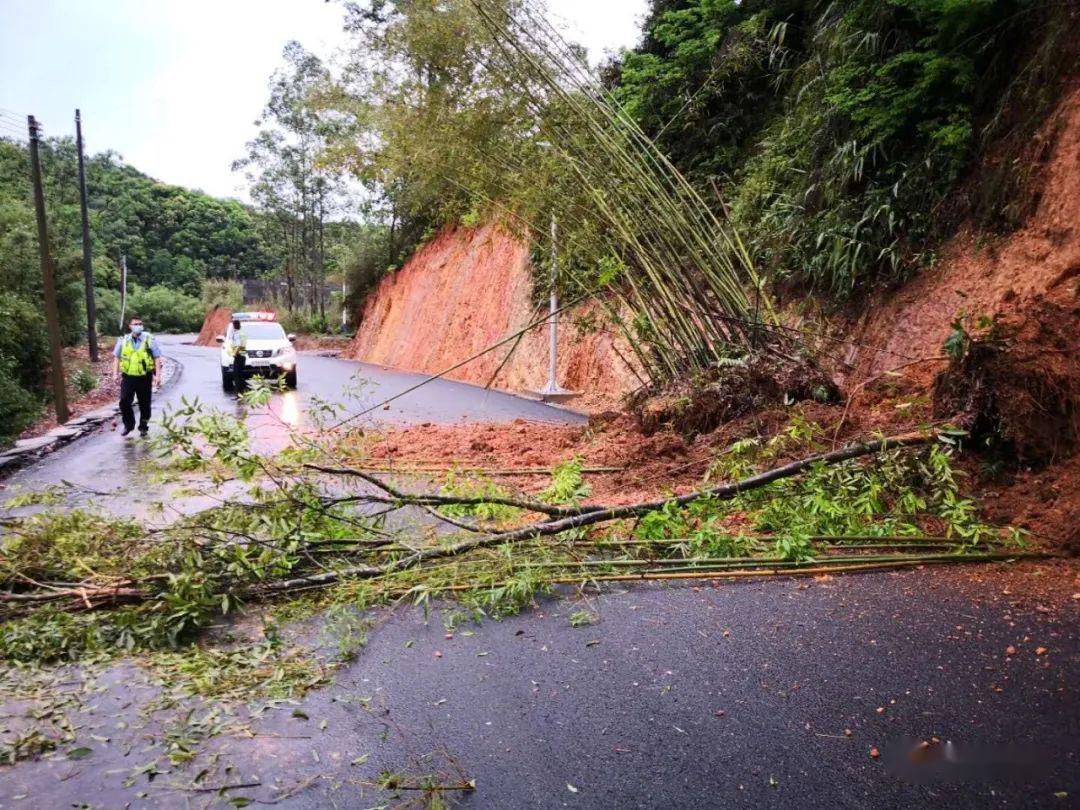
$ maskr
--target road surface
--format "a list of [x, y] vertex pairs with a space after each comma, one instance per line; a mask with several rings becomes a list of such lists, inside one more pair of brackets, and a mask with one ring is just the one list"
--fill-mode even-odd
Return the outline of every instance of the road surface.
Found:
[[[247, 423], [256, 447], [263, 451], [279, 449], [289, 441], [289, 426], [300, 431], [310, 426], [309, 408], [315, 398], [344, 406], [343, 416], [355, 415], [425, 380], [425, 375], [395, 371], [368, 364], [302, 353], [298, 364], [299, 390], [274, 395], [267, 409], [250, 410]], [[101, 491], [120, 495], [108, 505], [117, 513], [136, 514], [161, 498], [161, 489], [147, 484], [147, 474], [141, 463], [151, 457], [151, 447], [135, 435], [121, 439], [117, 423], [99, 432], [76, 441], [13, 476], [6, 484], [7, 491], [19, 492], [67, 482], [89, 491], [72, 502], [98, 501]], [[442, 424], [475, 421], [502, 422], [517, 419], [563, 423], [585, 423], [585, 416], [536, 401], [440, 378], [358, 420], [355, 424]], [[192, 336], [158, 336], [165, 354], [183, 365], [178, 380], [154, 397], [154, 424], [165, 410], [196, 398], [206, 407], [237, 414], [243, 409], [235, 395], [222, 391], [217, 349], [191, 345]], [[187, 510], [205, 505], [205, 500], [196, 498], [171, 503], [178, 509]]]
[[[158, 692], [138, 666], [121, 665], [84, 693], [87, 711], [67, 713], [78, 738], [63, 749], [93, 752], [75, 761], [60, 754], [0, 769], [0, 807], [204, 807], [209, 786], [242, 785], [208, 806], [221, 807], [231, 798], [271, 802], [280, 808], [373, 808], [387, 804], [387, 795], [371, 788], [383, 770], [446, 783], [475, 778], [477, 789], [455, 806], [480, 810], [535, 808], [686, 810], [776, 808], [1072, 808], [1080, 797], [1078, 755], [1080, 652], [1075, 607], [1067, 590], [1047, 603], [1016, 597], [1048, 573], [1031, 565], [1011, 581], [1006, 568], [981, 569], [982, 583], [969, 583], [970, 569], [945, 569], [800, 580], [627, 588], [587, 602], [552, 601], [504, 622], [460, 623], [449, 640], [439, 614], [408, 608], [385, 614], [353, 662], [297, 704], [282, 703], [252, 717], [193, 712], [191, 729], [177, 729], [174, 710], [155, 723], [138, 714]], [[952, 761], [902, 774], [892, 759], [932, 736], [951, 743]], [[165, 757], [170, 739], [191, 738], [194, 761], [173, 765]], [[597, 612], [597, 624], [572, 628], [569, 616], [582, 608]], [[60, 672], [56, 695], [80, 692], [77, 678]], [[136, 770], [154, 760], [163, 772], [152, 781]], [[321, 618], [310, 622], [312, 639], [325, 628]], [[200, 737], [212, 725], [219, 734]]]
[[[1080, 807], [1080, 640], [1075, 563], [1058, 564], [929, 570], [815, 579], [620, 588], [581, 603], [572, 593], [505, 621], [458, 625], [449, 639], [438, 611], [376, 611], [366, 647], [323, 688], [257, 713], [217, 714], [207, 706], [188, 716], [171, 706], [145, 717], [162, 691], [135, 662], [121, 661], [87, 687], [77, 669], [60, 669], [40, 702], [12, 699], [0, 705], [0, 729], [8, 736], [42, 717], [69, 720], [77, 738], [56, 752], [0, 768], [0, 808], [244, 806], [244, 800], [287, 808], [367, 808], [385, 805], [389, 796], [373, 787], [383, 770], [446, 782], [475, 778], [476, 791], [456, 797], [463, 808], [643, 808], [1049, 808]], [[133, 499], [158, 496], [152, 483], [141, 487], [137, 463], [147, 445], [106, 432], [69, 446], [18, 477], [22, 486], [68, 480]], [[525, 418], [568, 420], [576, 417], [537, 404], [442, 381], [396, 404], [380, 418], [411, 422]], [[300, 392], [274, 398], [275, 414], [301, 421], [310, 396], [338, 397], [344, 376], [357, 371], [378, 385], [363, 400], [374, 403], [418, 378], [340, 361], [304, 356]], [[222, 393], [213, 352], [169, 341], [166, 349], [185, 365], [178, 384], [158, 399], [158, 407], [195, 394], [216, 407], [235, 407]], [[905, 772], [898, 765], [917, 741], [936, 737], [951, 760]], [[291, 632], [310, 643], [337, 649], [321, 615]], [[283, 435], [275, 416], [256, 416], [259, 441], [272, 443]], [[574, 628], [569, 616], [583, 608], [596, 614], [596, 624]], [[191, 762], [168, 762], [179, 740], [191, 749]], [[1042, 584], [1052, 577], [1066, 586], [1043, 597]]]

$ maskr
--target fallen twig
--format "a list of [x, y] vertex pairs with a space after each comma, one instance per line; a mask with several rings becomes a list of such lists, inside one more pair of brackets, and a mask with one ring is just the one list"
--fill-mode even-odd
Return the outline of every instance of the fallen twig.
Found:
[[[562, 507], [530, 500], [494, 496], [490, 497], [462, 497], [407, 493], [363, 470], [349, 467], [330, 467], [306, 462], [305, 468], [329, 474], [356, 477], [387, 493], [394, 501], [406, 505], [429, 506], [449, 505], [458, 506], [500, 505], [517, 508], [554, 517], [561, 517], [580, 514], [592, 509], [587, 507]], [[365, 496], [336, 499], [337, 504], [357, 500], [364, 500]]]

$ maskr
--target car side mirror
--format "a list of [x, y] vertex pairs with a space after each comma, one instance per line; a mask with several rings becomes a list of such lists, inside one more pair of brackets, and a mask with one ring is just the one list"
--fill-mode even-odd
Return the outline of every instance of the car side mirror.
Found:
[[287, 336], [287, 339], [292, 342], [296, 341], [297, 336], [293, 333], [289, 333]]
[[223, 335], [217, 335], [215, 339], [217, 343], [223, 343], [225, 339]]

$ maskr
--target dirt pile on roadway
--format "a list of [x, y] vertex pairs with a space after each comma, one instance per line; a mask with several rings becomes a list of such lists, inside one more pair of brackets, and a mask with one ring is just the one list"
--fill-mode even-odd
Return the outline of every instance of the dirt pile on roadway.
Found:
[[195, 342], [195, 346], [212, 347], [217, 346], [216, 337], [225, 334], [231, 318], [231, 310], [225, 307], [217, 306], [207, 312], [203, 325]]
[[971, 432], [975, 448], [986, 448], [993, 455], [1040, 468], [1074, 454], [1080, 439], [1080, 311], [1044, 301], [998, 319], [970, 343], [963, 356], [938, 377], [933, 388], [935, 417], [944, 418], [959, 416], [960, 425]]

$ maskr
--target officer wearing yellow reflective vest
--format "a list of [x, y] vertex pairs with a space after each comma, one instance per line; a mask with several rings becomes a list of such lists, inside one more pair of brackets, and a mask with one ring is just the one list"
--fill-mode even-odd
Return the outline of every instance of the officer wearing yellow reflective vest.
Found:
[[246, 390], [245, 370], [247, 351], [247, 337], [242, 330], [242, 323], [238, 320], [233, 320], [232, 327], [226, 342], [226, 351], [233, 360], [233, 378], [235, 389], [238, 393], [242, 393]]
[[130, 332], [119, 339], [114, 350], [114, 378], [120, 376], [120, 409], [124, 428], [121, 435], [126, 436], [134, 430], [136, 423], [132, 402], [137, 398], [139, 407], [138, 430], [144, 437], [148, 432], [151, 413], [151, 402], [153, 387], [160, 381], [161, 353], [152, 335], [145, 332], [141, 318], [134, 315], [129, 322]]

